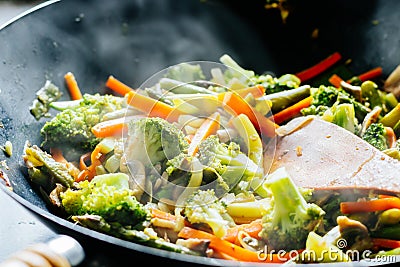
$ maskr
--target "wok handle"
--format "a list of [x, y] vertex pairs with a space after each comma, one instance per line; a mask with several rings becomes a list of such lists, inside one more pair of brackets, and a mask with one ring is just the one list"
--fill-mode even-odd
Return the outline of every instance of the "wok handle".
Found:
[[37, 243], [30, 246], [9, 256], [6, 260], [0, 263], [0, 267], [28, 267], [32, 266], [53, 267], [70, 267], [79, 265], [84, 259], [85, 253], [81, 245], [72, 237], [65, 235], [57, 235], [56, 237], [44, 243]]

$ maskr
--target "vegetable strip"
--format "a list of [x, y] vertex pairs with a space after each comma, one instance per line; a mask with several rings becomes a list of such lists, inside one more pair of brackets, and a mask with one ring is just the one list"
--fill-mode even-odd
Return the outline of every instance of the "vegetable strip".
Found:
[[362, 81], [372, 80], [376, 78], [381, 76], [383, 72], [382, 67], [377, 67], [359, 75], [358, 74], [358, 78]]
[[239, 114], [243, 114], [247, 115], [250, 120], [259, 133], [263, 136], [272, 137], [276, 136], [275, 129], [279, 126], [259, 112], [251, 107], [242, 97], [236, 93], [232, 92], [226, 92], [220, 94], [218, 98], [222, 103], [225, 110], [235, 116]]
[[248, 234], [252, 237], [258, 239], [259, 239], [259, 234], [262, 229], [262, 224], [259, 220], [255, 220], [249, 223], [237, 225], [238, 226], [228, 228], [226, 234], [222, 239], [230, 242], [236, 244], [238, 244], [239, 232], [243, 231]]
[[74, 75], [72, 72], [69, 72], [64, 75], [64, 78], [72, 100], [77, 100], [82, 99], [82, 94], [80, 89], [78, 85]]
[[110, 75], [107, 80], [106, 82], [106, 86], [115, 92], [122, 95], [125, 95], [133, 90], [132, 88], [126, 85], [111, 75]]
[[141, 111], [150, 117], [159, 117], [167, 120], [171, 122], [177, 121], [179, 116], [183, 113], [172, 106], [147, 96], [138, 93], [134, 91], [130, 91], [127, 95], [127, 103], [136, 109]]
[[386, 248], [392, 248], [390, 249], [399, 248], [400, 246], [400, 242], [399, 240], [395, 240], [382, 238], [372, 238], [372, 241], [374, 245], [379, 247]]
[[68, 162], [63, 155], [62, 150], [59, 148], [52, 147], [51, 149], [50, 147], [50, 153], [55, 161], [63, 163], [67, 163]]
[[189, 227], [185, 227], [178, 233], [178, 237], [183, 238], [196, 238], [208, 240], [210, 241], [210, 248], [220, 252], [224, 253], [241, 261], [252, 262], [276, 263], [280, 263], [284, 262], [284, 256], [282, 255], [269, 254], [264, 259], [257, 252], [251, 251], [225, 240], [223, 240], [209, 233]]
[[244, 98], [245, 97], [249, 94], [252, 94], [254, 98], [257, 98], [263, 96], [265, 93], [265, 87], [264, 87], [261, 85], [256, 85], [254, 86], [245, 88], [236, 90], [234, 91], [237, 93], [242, 97]]
[[137, 115], [135, 116], [125, 117], [104, 121], [99, 123], [92, 127], [91, 130], [94, 135], [99, 138], [102, 138], [114, 136], [119, 136], [127, 130], [127, 125], [126, 125], [128, 121], [137, 117], [138, 118], [143, 117], [145, 116]]
[[335, 74], [333, 74], [328, 80], [331, 84], [337, 88], [340, 88], [341, 86], [341, 82], [344, 81], [339, 75]]
[[209, 136], [215, 134], [220, 127], [220, 113], [216, 112], [213, 114], [205, 120], [197, 130], [191, 140], [190, 144], [188, 148], [188, 155], [193, 156], [196, 154], [199, 148], [200, 143], [204, 140]]
[[301, 100], [293, 105], [288, 107], [273, 115], [273, 120], [274, 120], [276, 124], [280, 124], [290, 119], [291, 119], [300, 114], [300, 112], [302, 109], [310, 106], [312, 101], [312, 96], [310, 96], [306, 98], [302, 100]]
[[400, 198], [394, 197], [390, 197], [392, 198], [384, 198], [365, 201], [349, 202], [341, 202], [340, 205], [340, 211], [344, 214], [349, 214], [363, 212], [370, 212], [381, 211], [393, 208], [400, 208]]
[[302, 82], [309, 80], [315, 77], [330, 68], [342, 58], [341, 54], [338, 52], [336, 52], [324, 59], [315, 65], [309, 68], [295, 74], [301, 81]]

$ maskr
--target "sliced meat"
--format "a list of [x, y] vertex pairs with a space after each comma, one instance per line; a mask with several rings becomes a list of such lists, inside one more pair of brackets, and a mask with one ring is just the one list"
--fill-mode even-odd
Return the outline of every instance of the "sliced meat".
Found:
[[[271, 171], [273, 171], [280, 167], [285, 167], [297, 185], [310, 188], [323, 189], [342, 189], [349, 188], [370, 189], [387, 192], [400, 193], [400, 161], [392, 158], [375, 148], [357, 136], [334, 124], [322, 120], [317, 117], [309, 118], [301, 117], [290, 121], [286, 126], [289, 130], [286, 135], [278, 137], [276, 144], [276, 152], [272, 160]], [[268, 161], [268, 155], [265, 155], [266, 161]]]

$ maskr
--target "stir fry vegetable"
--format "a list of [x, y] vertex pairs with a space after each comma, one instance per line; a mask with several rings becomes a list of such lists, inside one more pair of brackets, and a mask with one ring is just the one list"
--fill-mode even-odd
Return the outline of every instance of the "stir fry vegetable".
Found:
[[[111, 74], [104, 83], [114, 94], [86, 94], [70, 71], [64, 77], [72, 101], [51, 101], [48, 106], [59, 112], [54, 117], [47, 120], [40, 132], [44, 142], [40, 144], [26, 144], [23, 157], [30, 181], [47, 196], [48, 203], [59, 211], [60, 216], [94, 230], [126, 240], [165, 250], [198, 256], [240, 261], [271, 263], [310, 263], [363, 260], [352, 253], [369, 251], [368, 260], [384, 255], [398, 255], [400, 246], [400, 199], [392, 190], [386, 194], [372, 190], [359, 192], [356, 188], [349, 194], [297, 185], [285, 167], [272, 170], [273, 149], [284, 134], [302, 129], [302, 124], [290, 128], [288, 123], [295, 118], [306, 116], [303, 125], [311, 118], [318, 118], [343, 129], [376, 153], [385, 153], [395, 160], [400, 160], [400, 144], [397, 140], [400, 127], [399, 104], [393, 94], [381, 90], [379, 81], [372, 80], [382, 75], [382, 68], [376, 68], [345, 81], [337, 75], [332, 76], [327, 82], [316, 87], [306, 83], [342, 60], [342, 55], [337, 52], [315, 65], [296, 74], [285, 74], [275, 78], [272, 74], [259, 75], [242, 67], [228, 55], [223, 55], [210, 73], [206, 73], [200, 64], [184, 63], [168, 68], [154, 85], [143, 88], [132, 88]], [[298, 146], [294, 147], [297, 157], [302, 157], [302, 140], [298, 140]], [[336, 253], [336, 258], [329, 257], [328, 252]], [[346, 242], [345, 246], [339, 245], [341, 240]]]

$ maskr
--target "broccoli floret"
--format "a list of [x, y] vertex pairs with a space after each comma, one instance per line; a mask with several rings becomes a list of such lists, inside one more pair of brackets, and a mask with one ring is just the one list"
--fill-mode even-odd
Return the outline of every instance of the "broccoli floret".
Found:
[[142, 227], [142, 223], [149, 219], [149, 212], [133, 195], [133, 191], [129, 189], [128, 175], [123, 173], [115, 173], [111, 174], [106, 174], [95, 176], [91, 181], [85, 180], [78, 183], [77, 188], [73, 189], [68, 189], [64, 192], [60, 192], [60, 197], [63, 207], [68, 215], [86, 215], [84, 214], [99, 215], [108, 222], [117, 222], [123, 225], [128, 225], [138, 229]]
[[385, 126], [381, 123], [372, 123], [366, 130], [362, 136], [361, 136], [363, 140], [364, 140], [376, 148], [382, 151], [386, 149], [388, 149], [388, 142], [386, 136], [387, 134]]
[[305, 248], [305, 242], [309, 233], [315, 230], [321, 222], [325, 213], [319, 206], [313, 203], [307, 203], [299, 189], [294, 183], [284, 168], [280, 168], [269, 175], [265, 183], [271, 191], [273, 196], [273, 209], [262, 217], [263, 228], [260, 235], [267, 243], [269, 248], [277, 250], [282, 249], [300, 249]]
[[315, 90], [315, 88], [311, 88], [311, 94], [313, 98], [312, 102], [311, 104], [315, 106], [325, 106], [329, 107], [333, 106], [336, 102], [340, 93], [345, 93], [340, 91], [339, 90], [339, 89], [332, 86], [327, 86], [321, 85], [320, 87]]
[[279, 77], [273, 77], [273, 76], [269, 74], [266, 74], [262, 75], [256, 75], [250, 78], [249, 81], [249, 86], [260, 85], [261, 85], [265, 88], [265, 92], [266, 94], [270, 94], [279, 92], [293, 89], [299, 87], [300, 83], [301, 83], [300, 79], [296, 76], [292, 74], [285, 74]]
[[173, 124], [164, 119], [156, 117], [148, 117], [130, 121], [128, 125], [128, 135], [125, 147], [127, 159], [128, 161], [133, 160], [138, 160], [142, 162], [146, 168], [152, 168], [158, 164], [161, 168], [159, 173], [162, 173], [165, 169], [165, 165], [168, 159], [172, 159], [188, 148], [188, 143], [183, 132]]
[[226, 204], [217, 198], [214, 190], [210, 189], [206, 190], [196, 190], [193, 194], [189, 196], [185, 203], [184, 214], [189, 222], [193, 224], [204, 224], [209, 226], [214, 234], [219, 237], [223, 237], [226, 233], [227, 228], [235, 225], [234, 221], [227, 212], [226, 208]]
[[199, 147], [199, 159], [202, 164], [216, 170], [226, 182], [231, 189], [238, 185], [240, 181], [250, 182], [253, 177], [263, 177], [263, 170], [252, 160], [240, 150], [240, 146], [236, 142], [221, 143], [217, 135], [211, 135], [202, 142]]
[[53, 118], [45, 123], [40, 132], [44, 139], [41, 146], [46, 147], [53, 147], [62, 145], [62, 147], [75, 148], [81, 148], [84, 150], [91, 150], [97, 145], [100, 140], [91, 132], [91, 128], [98, 123], [102, 121], [104, 114], [121, 109], [126, 106], [125, 99], [123, 98], [110, 95], [103, 95], [97, 94], [93, 95], [85, 94], [79, 104], [80, 105], [73, 105], [69, 108], [64, 109]]

